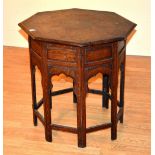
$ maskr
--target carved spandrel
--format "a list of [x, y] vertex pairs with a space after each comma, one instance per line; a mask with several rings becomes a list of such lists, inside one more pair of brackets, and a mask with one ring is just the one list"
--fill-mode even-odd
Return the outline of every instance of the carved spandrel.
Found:
[[112, 65], [110, 64], [103, 64], [101, 67], [101, 65], [99, 66], [95, 66], [89, 67], [85, 69], [85, 75], [86, 73], [85, 77], [87, 81], [92, 77], [99, 73], [106, 74], [106, 75], [110, 75], [112, 70]]
[[71, 77], [74, 81], [76, 77], [76, 75], [77, 69], [73, 67], [69, 67], [59, 66], [49, 66], [48, 69], [50, 77], [54, 76], [55, 75], [60, 75], [61, 73], [66, 74], [64, 75]]

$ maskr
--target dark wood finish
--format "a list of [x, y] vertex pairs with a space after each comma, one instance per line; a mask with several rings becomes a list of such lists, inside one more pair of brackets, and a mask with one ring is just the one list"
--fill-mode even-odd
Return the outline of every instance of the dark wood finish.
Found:
[[[121, 16], [113, 12], [101, 11], [90, 10], [76, 9], [68, 9], [66, 10], [50, 11], [44, 12], [40, 12], [32, 16], [19, 24], [27, 33], [29, 35], [34, 39], [39, 40], [52, 42], [71, 45], [82, 46], [86, 46], [92, 44], [92, 43], [99, 44], [110, 42], [117, 41], [125, 39], [135, 26], [135, 24]], [[78, 35], [81, 34], [83, 35]]]
[[124, 94], [125, 80], [125, 70], [126, 56], [126, 50], [123, 54], [122, 62], [120, 68], [121, 73], [120, 80], [120, 104], [119, 105], [121, 109], [122, 107], [122, 114], [120, 118], [120, 123], [123, 123], [123, 119], [124, 107]]
[[77, 51], [77, 65], [78, 65], [76, 74], [75, 87], [75, 92], [77, 99], [77, 122], [78, 138], [78, 146], [84, 148], [82, 147], [86, 147], [86, 95], [87, 81], [85, 81], [85, 77], [84, 64], [84, 58], [82, 54], [84, 53], [83, 49], [82, 48], [78, 48]]
[[37, 54], [41, 57], [42, 55], [42, 47], [41, 42], [35, 40], [31, 40], [31, 49]]
[[118, 44], [118, 53], [120, 54], [125, 46], [126, 46], [126, 41], [124, 39], [123, 41], [119, 41]]
[[52, 92], [51, 95], [51, 96], [55, 96], [63, 94], [68, 93], [73, 91], [73, 88], [68, 88], [64, 89]]
[[[34, 126], [37, 126], [37, 116], [35, 114], [35, 109], [37, 109], [37, 105], [36, 94], [36, 89], [35, 74], [35, 67], [32, 62], [32, 59], [30, 50], [29, 50], [30, 56], [30, 64], [31, 78], [31, 82], [32, 96], [32, 102], [33, 116], [33, 122]], [[29, 40], [29, 49], [32, 49], [31, 48], [31, 44]]]
[[34, 110], [34, 112], [35, 116], [39, 119], [44, 126], [45, 126], [45, 122], [43, 116], [36, 110]]
[[77, 128], [70, 127], [61, 125], [53, 124], [51, 126], [52, 131], [53, 130], [57, 130], [65, 132], [69, 132], [72, 133], [77, 134]]
[[123, 108], [119, 108], [119, 110], [117, 116], [117, 122], [122, 118], [123, 114]]
[[107, 75], [103, 75], [102, 78], [102, 92], [103, 90], [102, 99], [102, 107], [104, 107], [108, 109], [109, 105], [109, 96], [104, 95], [104, 92], [106, 92], [106, 94], [109, 94], [109, 77]]
[[106, 92], [104, 91], [106, 90], [101, 90], [89, 89], [88, 91], [89, 93], [101, 95], [106, 97], [107, 98], [111, 99], [112, 98], [110, 94]]
[[[106, 59], [111, 58], [111, 53], [112, 55], [111, 51], [111, 47], [110, 46], [107, 46], [103, 47], [99, 48], [101, 49], [93, 50], [91, 48], [90, 52], [89, 49], [86, 53], [86, 60], [85, 58], [86, 63], [97, 61], [103, 60]], [[102, 54], [103, 52], [104, 54], [105, 55]]]
[[[75, 92], [73, 90], [73, 103], [77, 103], [77, 98]], [[74, 89], [74, 85], [75, 85], [73, 80], [73, 87]]]
[[44, 103], [43, 98], [37, 103], [36, 108], [37, 109], [39, 109], [42, 105]]
[[115, 42], [113, 45], [112, 55], [114, 59], [113, 60], [112, 67], [111, 86], [111, 97], [112, 95], [111, 104], [111, 120], [112, 124], [111, 129], [111, 139], [114, 140], [117, 138], [117, 118], [116, 120], [117, 116], [117, 95], [118, 79], [118, 54], [117, 49], [118, 51], [117, 47], [119, 47], [116, 45], [119, 45]]
[[59, 61], [68, 62], [75, 62], [76, 57], [76, 53], [72, 48], [71, 50], [68, 46], [68, 48], [64, 46], [60, 47], [62, 46], [57, 46], [55, 43], [54, 47], [52, 44], [50, 47], [50, 49], [48, 46], [49, 51], [48, 49], [48, 53], [47, 58], [51, 60]]
[[100, 130], [110, 128], [112, 124], [110, 123], [106, 123], [104, 124], [98, 125], [91, 127], [87, 128], [86, 131], [88, 133], [89, 133]]
[[45, 137], [47, 141], [51, 142], [52, 140], [52, 133], [50, 128], [51, 122], [51, 94], [52, 85], [51, 80], [49, 74], [47, 60], [47, 53], [48, 53], [46, 48], [46, 44], [41, 45], [43, 46], [42, 57], [42, 67], [41, 65], [42, 69], [41, 71], [42, 79], [43, 94], [44, 106], [44, 111], [45, 127]]
[[[126, 38], [136, 25], [128, 20], [113, 12], [97, 11], [77, 9], [69, 9], [67, 10], [52, 11], [46, 12], [41, 12], [36, 14], [19, 24], [19, 25], [29, 36], [30, 66], [31, 74], [33, 118], [34, 125], [37, 125], [37, 118], [42, 122], [45, 128], [45, 137], [48, 142], [52, 141], [52, 130], [58, 130], [77, 134], [78, 142], [78, 147], [86, 147], [86, 133], [88, 133], [111, 127], [111, 139], [113, 140], [117, 138], [117, 123], [119, 119], [121, 123], [123, 122], [124, 104], [124, 90], [125, 74]], [[54, 124], [51, 121], [52, 97], [58, 95], [70, 92], [73, 92], [73, 102], [77, 104], [77, 128], [70, 127]], [[102, 106], [108, 108], [109, 98], [111, 101], [111, 122], [86, 128], [86, 97], [87, 93], [102, 94]], [[52, 76], [61, 74], [62, 73], [73, 79], [73, 88], [69, 88], [53, 92], [52, 91], [52, 84], [51, 80]], [[43, 98], [36, 104], [35, 68], [35, 65], [39, 68], [42, 78]], [[88, 89], [88, 80], [99, 73], [102, 73], [103, 79], [102, 90]], [[117, 97], [118, 77], [119, 69], [121, 70], [120, 101], [117, 101]], [[44, 108], [44, 117], [37, 111], [41, 106], [42, 104]], [[119, 110], [117, 114], [117, 106], [119, 106]]]

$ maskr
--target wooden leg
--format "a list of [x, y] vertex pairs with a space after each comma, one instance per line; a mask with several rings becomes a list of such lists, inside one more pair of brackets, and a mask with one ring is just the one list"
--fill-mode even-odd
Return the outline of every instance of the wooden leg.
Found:
[[117, 43], [114, 43], [113, 46], [113, 53], [112, 51], [113, 57], [113, 63], [112, 67], [111, 80], [111, 98], [112, 96], [111, 101], [111, 124], [112, 122], [111, 131], [111, 139], [113, 140], [117, 139], [117, 95], [118, 79], [118, 56], [117, 47]]
[[116, 84], [114, 82], [111, 89], [112, 100], [111, 101], [111, 121], [112, 125], [111, 130], [111, 139], [113, 140], [117, 139], [117, 81]]
[[125, 80], [125, 59], [124, 57], [124, 62], [122, 63], [120, 68], [121, 72], [120, 83], [120, 108], [122, 108], [123, 109], [123, 113], [121, 117], [120, 118], [120, 123], [123, 123], [124, 110], [124, 94]]
[[51, 98], [50, 103], [50, 109], [52, 109], [52, 90], [50, 90], [50, 94]]
[[86, 148], [86, 102], [85, 104], [86, 96], [86, 92], [84, 80], [80, 80], [78, 84], [77, 84], [75, 89], [77, 90], [76, 93], [77, 91], [76, 95], [77, 99], [77, 121], [78, 137], [78, 147], [84, 148], [85, 146]]
[[[114, 107], [115, 109], [114, 105], [113, 105], [112, 110], [113, 108], [112, 112], [111, 116], [112, 116], [111, 120], [112, 124], [111, 131], [111, 139], [113, 140], [117, 139], [117, 122], [116, 118], [117, 120], [117, 115], [115, 111], [114, 113]], [[114, 102], [111, 104], [115, 104]]]
[[49, 75], [42, 75], [42, 82], [43, 92], [44, 108], [44, 112], [45, 128], [45, 137], [47, 141], [51, 142], [52, 140], [52, 133], [50, 125], [51, 127], [51, 87], [52, 89], [51, 79], [47, 76]]
[[77, 103], [77, 99], [76, 95], [74, 91], [74, 87], [75, 85], [73, 80], [73, 103]]
[[34, 112], [34, 111], [37, 107], [36, 103], [37, 105], [36, 96], [36, 89], [35, 74], [35, 67], [36, 66], [32, 65], [32, 63], [30, 64], [31, 76], [31, 82], [32, 96], [32, 102], [33, 116], [33, 120], [34, 126], [37, 126], [37, 117]]
[[[109, 93], [109, 86], [108, 81], [109, 83], [109, 77], [106, 75], [101, 76], [103, 77], [103, 78], [102, 82], [103, 80], [102, 85], [102, 91], [107, 91], [105, 92]], [[108, 97], [102, 94], [102, 107], [104, 107], [108, 109], [109, 105], [109, 101]]]
[[86, 111], [85, 98], [85, 94], [84, 96], [83, 91], [80, 96], [77, 96], [77, 104], [78, 102], [77, 107], [77, 120], [78, 136], [78, 146], [82, 148], [85, 147], [86, 147]]

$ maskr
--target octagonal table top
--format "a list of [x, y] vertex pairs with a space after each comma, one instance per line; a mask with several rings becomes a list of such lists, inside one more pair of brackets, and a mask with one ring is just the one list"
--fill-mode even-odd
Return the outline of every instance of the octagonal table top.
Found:
[[27, 19], [18, 24], [28, 35], [30, 35], [33, 39], [52, 42], [72, 45], [79, 46], [86, 46], [92, 44], [97, 44], [110, 42], [123, 40], [124, 39], [129, 35], [131, 31], [135, 28], [136, 24], [121, 16], [113, 12], [101, 11], [90, 10], [78, 9], [68, 9], [64, 10], [50, 11], [43, 12], [39, 12], [35, 14]]

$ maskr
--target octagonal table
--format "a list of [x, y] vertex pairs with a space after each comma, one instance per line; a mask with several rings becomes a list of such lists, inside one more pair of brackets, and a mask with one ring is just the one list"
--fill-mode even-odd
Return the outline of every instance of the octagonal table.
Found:
[[[113, 140], [117, 138], [117, 121], [123, 122], [124, 104], [124, 93], [125, 71], [126, 44], [126, 40], [128, 36], [134, 28], [136, 24], [113, 12], [78, 9], [67, 9], [63, 10], [42, 12], [37, 13], [19, 24], [19, 25], [28, 35], [30, 59], [31, 79], [32, 86], [33, 118], [34, 125], [37, 125], [37, 118], [41, 121], [45, 128], [45, 137], [47, 141], [52, 141], [52, 130], [59, 130], [74, 133], [78, 135], [78, 147], [86, 147], [86, 133], [88, 133], [107, 128], [111, 128], [111, 139]], [[52, 105], [51, 96], [67, 93], [73, 91], [74, 102], [77, 102], [77, 128], [59, 125], [57, 124], [52, 124], [51, 119], [51, 113]], [[102, 106], [108, 108], [109, 98], [111, 101], [111, 122], [94, 126], [87, 128], [86, 125], [86, 104], [85, 102], [87, 93], [102, 94]], [[52, 92], [52, 85], [51, 78], [52, 76], [61, 74], [62, 73], [73, 78], [73, 88], [66, 89]], [[35, 65], [39, 68], [42, 78], [43, 97], [38, 103], [36, 100], [35, 71]], [[98, 73], [102, 73], [103, 77], [102, 90], [88, 89], [88, 79], [97, 74]], [[117, 101], [117, 96], [118, 78], [119, 68], [121, 73], [120, 84], [120, 101]], [[44, 107], [44, 118], [38, 111], [38, 110], [42, 104]], [[119, 110], [116, 109], [118, 105]]]

